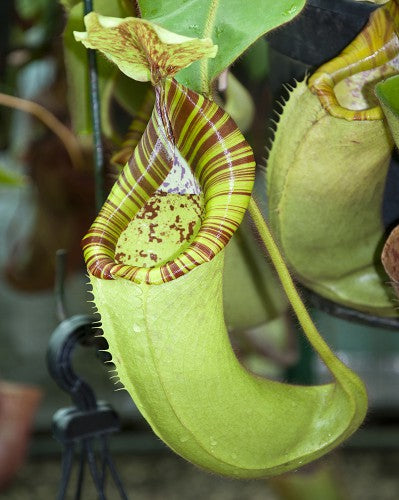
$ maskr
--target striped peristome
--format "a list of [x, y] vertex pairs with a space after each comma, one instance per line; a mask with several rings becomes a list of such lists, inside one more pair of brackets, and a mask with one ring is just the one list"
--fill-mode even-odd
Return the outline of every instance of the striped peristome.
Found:
[[[255, 164], [252, 151], [233, 121], [220, 107], [210, 100], [178, 83], [173, 78], [166, 78], [162, 84], [155, 87], [156, 98], [153, 113], [145, 131], [129, 162], [124, 168], [104, 205], [83, 241], [83, 246], [86, 263], [91, 274], [101, 279], [113, 279], [118, 276], [137, 283], [158, 284], [176, 279], [201, 264], [209, 261], [224, 248], [240, 224], [248, 204], [254, 181], [254, 170]], [[202, 189], [205, 206], [204, 217], [200, 229], [188, 247], [173, 259], [161, 265], [148, 268], [125, 264], [115, 261], [115, 248], [119, 237], [138, 212], [161, 186], [173, 168], [176, 158], [179, 154], [184, 158]]]
[[366, 70], [387, 64], [399, 54], [399, 42], [397, 30], [399, 23], [399, 4], [397, 0], [392, 0], [383, 6], [375, 10], [370, 17], [367, 25], [351, 43], [343, 50], [339, 56], [321, 66], [309, 79], [309, 89], [317, 95], [321, 103], [331, 116], [345, 119], [349, 121], [370, 120], [380, 120], [384, 117], [380, 105], [360, 110], [347, 109], [339, 103], [335, 93], [335, 86], [346, 78]]

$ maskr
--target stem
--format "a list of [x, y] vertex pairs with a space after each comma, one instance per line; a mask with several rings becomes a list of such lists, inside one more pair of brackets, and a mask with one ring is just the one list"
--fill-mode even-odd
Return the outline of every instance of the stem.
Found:
[[[105, 198], [104, 173], [105, 168], [104, 159], [104, 152], [102, 140], [101, 117], [99, 91], [98, 71], [97, 70], [96, 51], [88, 48], [89, 75], [90, 97], [93, 129], [94, 155], [95, 194], [96, 211], [99, 212], [104, 202]], [[92, 0], [84, 0], [84, 9], [85, 15], [89, 13], [93, 10]]]
[[[203, 35], [204, 38], [211, 38], [213, 28], [215, 23], [216, 15], [219, 3], [219, 0], [212, 0], [212, 1], [208, 15], [205, 25]], [[200, 70], [201, 92], [204, 94], [209, 95], [210, 91], [210, 86], [208, 70], [208, 58], [203, 58], [200, 63]]]
[[304, 332], [310, 342], [319, 353], [324, 362], [331, 368], [331, 360], [334, 356], [330, 349], [320, 335], [297, 291], [288, 269], [280, 252], [266, 223], [255, 199], [252, 197], [249, 204], [249, 213], [253, 221], [261, 239], [264, 244], [278, 275], [284, 290]]
[[8, 107], [26, 112], [34, 116], [47, 126], [62, 142], [70, 157], [71, 161], [75, 168], [80, 169], [84, 169], [84, 159], [80, 145], [77, 139], [67, 127], [55, 117], [52, 113], [42, 106], [37, 103], [6, 94], [0, 93], [0, 104]]

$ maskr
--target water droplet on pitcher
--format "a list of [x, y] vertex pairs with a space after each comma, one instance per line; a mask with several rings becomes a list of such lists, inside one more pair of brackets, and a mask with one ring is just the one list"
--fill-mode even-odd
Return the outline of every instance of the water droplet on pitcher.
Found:
[[188, 441], [189, 440], [189, 436], [181, 436], [179, 440], [183, 443]]
[[191, 24], [189, 27], [189, 29], [194, 31], [195, 33], [199, 33], [199, 25], [197, 24]]
[[134, 332], [139, 333], [141, 330], [141, 328], [139, 324], [135, 323], [133, 326], [133, 328]]
[[210, 442], [211, 446], [215, 446], [217, 445], [217, 441], [212, 437], [210, 437]]

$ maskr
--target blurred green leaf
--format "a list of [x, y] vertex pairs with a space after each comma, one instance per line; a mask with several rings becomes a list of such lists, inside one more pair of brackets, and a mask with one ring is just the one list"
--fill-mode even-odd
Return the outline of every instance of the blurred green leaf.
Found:
[[[146, 93], [150, 85], [148, 82], [139, 82], [131, 79], [119, 71], [115, 71], [108, 80], [104, 88], [101, 101], [102, 129], [105, 136], [110, 138], [114, 143], [119, 144], [123, 141], [123, 137], [126, 132], [127, 127], [125, 126], [126, 116], [130, 116], [129, 125], [140, 108]], [[120, 113], [117, 108], [115, 114], [115, 102], [126, 113], [125, 120], [121, 119]], [[118, 118], [120, 126], [114, 121]]]
[[113, 82], [113, 93], [114, 97], [117, 101], [125, 110], [133, 115], [140, 106], [147, 91], [150, 86], [150, 84], [146, 82], [133, 82], [134, 90], [132, 93], [132, 80], [122, 73], [118, 71]]
[[201, 69], [203, 74], [202, 78], [211, 81], [230, 65], [252, 44], [260, 37], [274, 28], [289, 21], [299, 13], [305, 4], [305, 0], [254, 0], [247, 2], [240, 0], [165, 0], [158, 2], [151, 0], [139, 0], [143, 18], [151, 20], [159, 24], [163, 27], [179, 34], [191, 37], [210, 37], [219, 47], [218, 52], [215, 58], [197, 62], [178, 73], [177, 78], [181, 83], [197, 91], [202, 91], [200, 79]]
[[228, 72], [227, 78], [226, 101], [223, 109], [232, 117], [240, 129], [243, 133], [247, 132], [251, 125], [255, 114], [255, 106], [250, 93], [232, 73]]
[[70, 9], [76, 5], [81, 1], [79, 0], [60, 0], [60, 2], [65, 8], [69, 10]]
[[[88, 71], [87, 51], [83, 45], [75, 41], [73, 31], [85, 31], [83, 19], [84, 13], [83, 2], [81, 1], [69, 9], [67, 24], [64, 33], [64, 52], [68, 83], [68, 96], [72, 118], [73, 130], [79, 135], [86, 135], [92, 133]], [[118, 17], [125, 17], [132, 14], [131, 10], [126, 10], [125, 0], [95, 0], [94, 5], [95, 11], [103, 15]], [[117, 68], [108, 61], [102, 55], [98, 54], [97, 61], [99, 80], [100, 99], [106, 96], [106, 88], [113, 76], [118, 72]], [[109, 106], [102, 104], [102, 123], [109, 123], [109, 118], [105, 113], [109, 113]], [[131, 96], [135, 95], [135, 82], [131, 81]], [[68, 4], [77, 3], [70, 0]]]
[[391, 131], [397, 147], [399, 148], [399, 75], [395, 75], [377, 84], [375, 88], [376, 93], [388, 122]]
[[[127, 15], [133, 16], [135, 15], [134, 2], [133, 0], [119, 0], [118, 4], [119, 3], [126, 14], [124, 15], [129, 16]], [[81, 2], [81, 0], [59, 0], [62, 5], [67, 9], [69, 10], [70, 9]], [[55, 0], [38, 0], [41, 1], [49, 1], [53, 2]], [[22, 1], [28, 2], [30, 0], [19, 0]], [[97, 11], [97, 6], [96, 4], [94, 10]], [[112, 4], [112, 0], [108, 3]]]
[[0, 186], [6, 186], [19, 187], [25, 184], [26, 182], [26, 177], [20, 174], [13, 172], [6, 168], [2, 166], [0, 166]]
[[26, 19], [30, 19], [39, 14], [48, 7], [50, 3], [53, 3], [53, 0], [15, 0], [15, 8], [21, 18]]
[[260, 38], [248, 49], [242, 59], [241, 63], [245, 69], [248, 76], [251, 81], [257, 82], [261, 80], [267, 76], [269, 71], [269, 51], [267, 42], [264, 38]]

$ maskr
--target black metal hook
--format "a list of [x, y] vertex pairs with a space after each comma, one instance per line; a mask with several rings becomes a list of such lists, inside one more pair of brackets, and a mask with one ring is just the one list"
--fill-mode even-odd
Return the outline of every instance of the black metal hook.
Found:
[[[65, 250], [57, 251], [56, 269], [56, 281], [55, 288], [57, 313], [61, 321], [50, 337], [47, 354], [47, 366], [50, 374], [60, 388], [68, 393], [76, 406], [64, 408], [57, 411], [53, 418], [53, 433], [55, 438], [62, 443], [64, 449], [62, 465], [62, 476], [58, 494], [58, 500], [64, 500], [69, 486], [74, 458], [75, 449], [78, 445], [80, 454], [78, 477], [75, 492], [75, 499], [81, 498], [86, 462], [100, 500], [106, 500], [105, 491], [105, 481], [108, 470], [120, 496], [123, 500], [127, 500], [127, 496], [112, 460], [108, 449], [107, 436], [111, 433], [119, 430], [120, 426], [118, 415], [107, 403], [97, 401], [94, 391], [89, 384], [80, 377], [73, 369], [72, 362], [74, 351], [77, 345], [94, 346], [101, 349], [102, 336], [95, 336], [95, 331], [97, 318], [93, 315], [84, 314], [67, 317], [64, 286], [67, 254]], [[99, 458], [102, 466], [98, 467], [94, 447], [94, 441], [100, 441]], [[102, 358], [109, 359], [107, 352]]]
[[[127, 497], [108, 450], [107, 435], [119, 429], [119, 418], [110, 406], [102, 402], [97, 402], [94, 392], [90, 386], [74, 372], [72, 365], [72, 355], [77, 344], [92, 345], [94, 340], [97, 345], [101, 342], [101, 337], [97, 337], [93, 334], [96, 318], [90, 315], [79, 315], [68, 318], [65, 300], [64, 284], [66, 273], [66, 251], [57, 251], [55, 295], [57, 313], [60, 323], [51, 336], [47, 354], [47, 365], [51, 375], [62, 389], [69, 393], [76, 406], [59, 410], [54, 416], [53, 421], [54, 435], [64, 446], [61, 483], [58, 494], [58, 500], [65, 498], [70, 481], [75, 445], [80, 444], [79, 470], [75, 493], [75, 499], [81, 498], [85, 464], [87, 462], [99, 499], [105, 500], [105, 487], [106, 471], [109, 471], [120, 496], [123, 500], [127, 500]], [[101, 119], [97, 68], [95, 51], [88, 50], [90, 95], [93, 129], [96, 203], [97, 211], [99, 211], [104, 200], [104, 157], [101, 133]], [[100, 457], [101, 466], [98, 470], [93, 444], [95, 439], [100, 441], [101, 446]], [[84, 12], [89, 14], [93, 10], [92, 0], [84, 0]], [[109, 354], [98, 351], [103, 361], [109, 360]]]
[[94, 392], [89, 385], [74, 372], [72, 365], [72, 355], [77, 344], [81, 344], [88, 336], [92, 336], [92, 328], [95, 318], [89, 315], [76, 315], [61, 322], [51, 336], [47, 353], [47, 364], [50, 374], [60, 387], [70, 395], [73, 401], [80, 410], [90, 410], [96, 408], [96, 398]]

